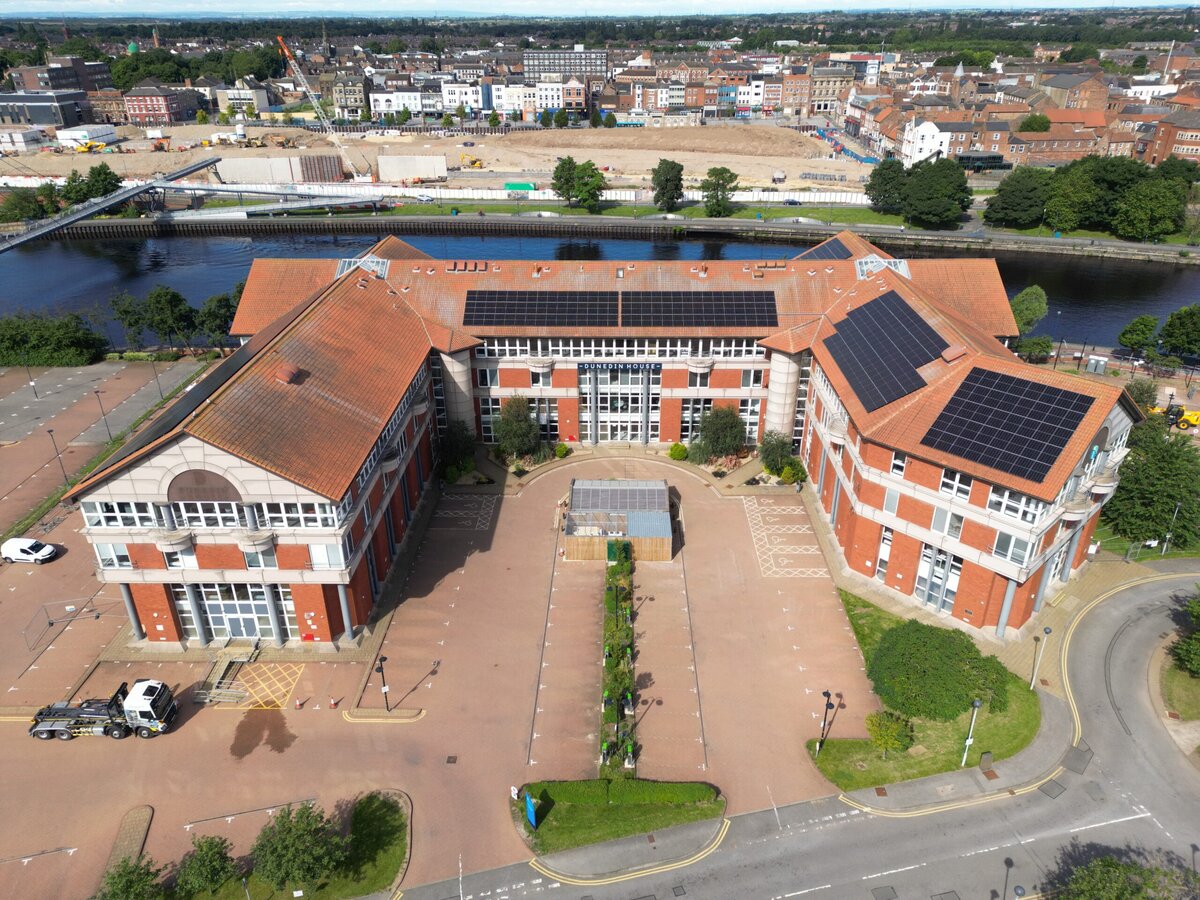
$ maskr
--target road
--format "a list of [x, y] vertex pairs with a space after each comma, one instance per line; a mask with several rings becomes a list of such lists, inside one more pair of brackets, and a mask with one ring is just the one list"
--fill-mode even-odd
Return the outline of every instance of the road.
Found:
[[[604, 900], [649, 900], [684, 896], [698, 900], [816, 898], [1007, 898], [1019, 884], [1031, 896], [1049, 884], [1057, 871], [1109, 852], [1136, 857], [1147, 847], [1174, 864], [1194, 868], [1200, 851], [1200, 821], [1194, 813], [1200, 792], [1200, 772], [1182, 756], [1163, 728], [1149, 695], [1147, 666], [1152, 650], [1175, 626], [1180, 593], [1193, 590], [1194, 576], [1131, 588], [1095, 607], [1079, 624], [1069, 644], [1068, 669], [1082, 729], [1082, 741], [1095, 752], [1080, 774], [1065, 770], [1054, 779], [1065, 789], [1054, 799], [1043, 790], [943, 812], [898, 819], [860, 812], [832, 798], [736, 818], [718, 850], [686, 868], [607, 885], [558, 884], [523, 864], [464, 877], [462, 900], [532, 897], [547, 891], [553, 897]], [[456, 881], [405, 890], [405, 900], [449, 900], [460, 896]]]

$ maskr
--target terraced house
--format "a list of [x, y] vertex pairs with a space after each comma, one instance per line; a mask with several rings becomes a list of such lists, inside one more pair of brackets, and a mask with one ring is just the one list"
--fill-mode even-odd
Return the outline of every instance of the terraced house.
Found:
[[121, 584], [136, 638], [165, 646], [243, 639], [331, 646], [367, 624], [401, 545], [411, 537], [435, 467], [436, 432], [458, 419], [489, 443], [504, 399], [524, 396], [547, 441], [656, 447], [693, 438], [703, 412], [721, 405], [738, 410], [753, 444], [769, 429], [793, 436], [848, 566], [908, 598], [1002, 635], [1033, 617], [1050, 589], [1084, 564], [1101, 504], [1113, 492], [1129, 429], [1140, 413], [1120, 387], [1022, 365], [1002, 343], [1017, 331], [994, 260], [896, 260], [848, 231], [791, 260], [664, 262], [435, 260], [391, 236], [353, 260], [256, 260], [232, 329], [244, 345], [71, 495], [81, 502], [101, 579]]

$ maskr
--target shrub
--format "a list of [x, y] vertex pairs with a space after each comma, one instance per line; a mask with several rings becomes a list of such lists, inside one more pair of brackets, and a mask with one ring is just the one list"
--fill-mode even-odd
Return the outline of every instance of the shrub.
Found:
[[915, 743], [911, 721], [896, 713], [888, 711], [871, 712], [866, 716], [865, 723], [871, 741], [880, 752], [885, 760], [889, 751], [901, 752], [909, 749]]
[[797, 482], [802, 483], [807, 482], [807, 471], [803, 464], [798, 458], [794, 458], [789, 464], [795, 473]]
[[704, 413], [700, 418], [699, 427], [700, 438], [708, 450], [709, 456], [723, 456], [735, 454], [744, 449], [746, 444], [746, 427], [739, 414], [737, 409], [726, 406], [717, 406]]
[[710, 450], [707, 444], [701, 438], [695, 438], [687, 447], [687, 457], [688, 461], [696, 465], [703, 465], [707, 463], [712, 459], [714, 455]]
[[603, 779], [580, 781], [554, 781], [537, 783], [527, 786], [526, 791], [538, 797], [545, 791], [553, 801], [565, 803], [574, 803], [584, 805], [606, 805], [608, 801], [608, 781]]
[[687, 459], [689, 455], [688, 447], [680, 442], [676, 442], [670, 447], [668, 455], [670, 459], [677, 461], [682, 461]]
[[163, 896], [163, 889], [159, 879], [165, 867], [156, 866], [151, 858], [143, 857], [136, 861], [128, 857], [124, 857], [104, 874], [100, 889], [95, 896], [95, 900], [154, 900]]
[[1194, 677], [1200, 677], [1200, 630], [1176, 641], [1171, 647], [1170, 652], [1176, 663], [1181, 669]]
[[495, 425], [495, 432], [500, 453], [506, 457], [528, 455], [536, 450], [540, 442], [540, 432], [538, 423], [532, 416], [528, 400], [520, 395], [516, 395], [505, 400], [502, 405], [499, 418]]
[[104, 354], [104, 361], [117, 361], [121, 360], [122, 356], [121, 352], [110, 352]]
[[691, 782], [679, 783], [649, 781], [637, 779], [621, 779], [610, 782], [608, 791], [610, 804], [677, 804], [706, 802], [716, 799], [717, 792], [711, 785]]
[[563, 459], [570, 455], [572, 451], [571, 447], [565, 443], [559, 442], [554, 449], [554, 454], [556, 458]]
[[127, 351], [121, 355], [125, 361], [150, 361], [155, 355], [151, 353], [142, 351]]
[[465, 469], [465, 465], [468, 461], [474, 466], [475, 440], [475, 435], [472, 429], [466, 423], [459, 420], [453, 420], [448, 423], [445, 433], [439, 437], [439, 454], [442, 467], [452, 466], [461, 470]]
[[787, 485], [794, 485], [797, 481], [797, 474], [795, 468], [790, 464], [783, 467], [782, 471], [779, 474], [780, 480]]
[[101, 358], [108, 348], [108, 341], [88, 326], [80, 315], [72, 313], [60, 316], [48, 316], [36, 314], [22, 314], [0, 317], [0, 366], [36, 365], [41, 366], [78, 366], [91, 364]]
[[222, 358], [223, 354], [221, 350], [217, 349], [212, 349], [205, 353], [203, 358], [210, 361], [216, 360]]
[[514, 466], [512, 470], [512, 474], [519, 478], [527, 474], [529, 472], [519, 463]]
[[179, 360], [182, 354], [177, 351], [171, 350], [159, 351], [153, 354], [153, 360], [157, 362], [171, 362]]
[[773, 475], [780, 475], [792, 457], [793, 444], [791, 436], [777, 431], [768, 431], [764, 435], [758, 449], [759, 454], [764, 470]]
[[252, 850], [255, 873], [278, 889], [283, 889], [289, 883], [313, 888], [345, 861], [347, 842], [319, 807], [307, 803], [294, 810], [290, 806], [279, 810], [259, 833]]
[[444, 471], [444, 479], [447, 484], [455, 484], [461, 476], [461, 474], [457, 468], [453, 466], [448, 466]]
[[181, 861], [176, 874], [176, 892], [188, 895], [198, 895], [204, 892], [213, 894], [227, 881], [237, 875], [237, 867], [230, 853], [230, 842], [223, 837], [194, 835], [192, 839], [193, 850]]
[[884, 633], [868, 664], [868, 673], [877, 694], [886, 706], [905, 715], [943, 721], [953, 720], [968, 709], [975, 698], [989, 700], [991, 710], [1000, 711], [1007, 706], [1007, 670], [992, 657], [984, 658], [977, 647], [966, 634], [921, 623], [910, 619]]

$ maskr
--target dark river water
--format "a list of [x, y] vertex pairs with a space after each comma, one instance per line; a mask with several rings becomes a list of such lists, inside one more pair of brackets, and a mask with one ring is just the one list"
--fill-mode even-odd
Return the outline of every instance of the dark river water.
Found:
[[[177, 237], [142, 239], [34, 242], [0, 256], [0, 315], [22, 311], [77, 311], [108, 327], [108, 298], [122, 289], [142, 296], [157, 284], [170, 285], [198, 305], [208, 296], [229, 290], [245, 276], [254, 257], [353, 257], [374, 243], [375, 237], [363, 235], [296, 235], [249, 237]], [[1163, 317], [1181, 306], [1200, 302], [1200, 267], [1036, 255], [1001, 254], [996, 258], [1010, 296], [1030, 284], [1040, 284], [1049, 295], [1050, 311], [1038, 331], [1054, 338], [1112, 346], [1121, 328], [1138, 314]], [[683, 240], [664, 241], [413, 235], [398, 235], [435, 257], [464, 259], [698, 260], [784, 258], [796, 255], [803, 248], [792, 244]]]

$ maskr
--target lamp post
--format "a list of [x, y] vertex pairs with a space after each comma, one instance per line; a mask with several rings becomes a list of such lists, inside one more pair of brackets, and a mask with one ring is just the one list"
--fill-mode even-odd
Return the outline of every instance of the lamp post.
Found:
[[969, 727], [968, 735], [964, 744], [964, 751], [960, 765], [960, 767], [965, 767], [970, 746], [973, 744], [973, 731], [979, 709], [982, 705], [982, 701], [979, 699], [972, 700], [972, 715]]
[[1171, 525], [1171, 529], [1166, 533], [1164, 541], [1162, 553], [1161, 555], [1165, 557], [1171, 539], [1173, 535], [1173, 530], [1181, 505], [1181, 501], [1177, 501], [1173, 515]]
[[35, 382], [31, 374], [27, 361], [27, 357], [25, 357], [24, 367], [27, 374], [27, 381], [33, 392], [34, 399], [40, 399], [37, 393]]
[[386, 663], [388, 658], [385, 656], [378, 657], [378, 665], [373, 670], [380, 675], [382, 684], [381, 689], [385, 702], [385, 711], [390, 712], [390, 704], [388, 696], [389, 692], [384, 671], [384, 663]]
[[1035, 642], [1038, 642], [1035, 654], [1035, 659], [1033, 671], [1030, 684], [1030, 689], [1033, 690], [1041, 660], [1042, 654], [1045, 648], [1045, 644], [1052, 632], [1052, 628], [1048, 626], [1044, 628], [1044, 639], [1039, 641], [1037, 636], [1034, 637]]
[[154, 358], [152, 353], [149, 360], [151, 363], [157, 388], [160, 395], [160, 400], [165, 399], [163, 393], [159, 380]]
[[69, 479], [66, 472], [56, 440], [54, 437], [54, 428], [50, 428], [46, 430], [51, 439], [58, 462], [64, 479], [64, 482], [69, 488], [70, 484]]
[[822, 693], [824, 700], [823, 714], [819, 740], [814, 754], [814, 758], [818, 757], [827, 735], [828, 719], [829, 712], [835, 707], [831, 699], [831, 692], [825, 689]]
[[105, 410], [102, 403], [99, 390], [93, 390], [93, 392], [96, 397], [101, 413], [110, 444], [112, 442], [113, 438], [107, 419]]

